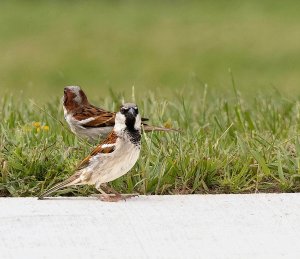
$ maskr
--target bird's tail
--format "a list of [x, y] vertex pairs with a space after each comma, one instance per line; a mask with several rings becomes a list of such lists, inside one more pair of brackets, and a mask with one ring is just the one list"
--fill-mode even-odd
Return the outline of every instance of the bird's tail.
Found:
[[145, 124], [144, 123], [142, 127], [145, 132], [158, 131], [165, 131], [165, 132], [169, 131], [180, 132], [180, 130], [178, 129], [169, 128], [156, 126], [152, 126]]
[[40, 195], [39, 195], [38, 199], [42, 199], [52, 193], [56, 191], [65, 187], [78, 184], [81, 180], [80, 181], [80, 176], [77, 174], [75, 174], [73, 175], [64, 181], [57, 184], [48, 190], [44, 192]]

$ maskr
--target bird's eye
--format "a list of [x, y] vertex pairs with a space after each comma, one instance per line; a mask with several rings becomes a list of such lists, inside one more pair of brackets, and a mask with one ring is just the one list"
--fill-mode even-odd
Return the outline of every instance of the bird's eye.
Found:
[[120, 110], [123, 115], [126, 111], [128, 111], [128, 108], [126, 107], [122, 107]]

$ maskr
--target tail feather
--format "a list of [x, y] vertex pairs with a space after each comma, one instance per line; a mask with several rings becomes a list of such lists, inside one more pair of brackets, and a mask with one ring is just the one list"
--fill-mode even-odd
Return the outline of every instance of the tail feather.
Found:
[[142, 126], [145, 132], [158, 131], [171, 131], [180, 132], [180, 130], [178, 129], [168, 128], [155, 126], [151, 126], [146, 124], [142, 124], [144, 125]]
[[38, 198], [38, 199], [42, 199], [52, 193], [58, 190], [68, 186], [74, 185], [80, 182], [80, 180], [79, 175], [75, 174], [64, 181], [57, 184], [48, 190], [41, 194]]

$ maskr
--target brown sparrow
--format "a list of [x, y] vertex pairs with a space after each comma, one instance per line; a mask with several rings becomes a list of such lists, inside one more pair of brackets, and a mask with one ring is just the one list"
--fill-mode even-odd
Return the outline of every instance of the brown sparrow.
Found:
[[116, 114], [114, 119], [115, 123], [112, 131], [104, 141], [99, 145], [81, 162], [73, 175], [64, 181], [56, 185], [40, 195], [39, 198], [40, 199], [62, 188], [69, 186], [89, 184], [87, 185], [95, 185], [96, 189], [100, 191], [100, 199], [104, 201], [117, 201], [131, 196], [123, 196], [115, 192], [113, 196], [108, 195], [101, 189], [101, 185], [114, 180], [126, 174], [135, 164], [139, 156], [141, 147], [141, 118], [138, 111], [138, 107], [134, 104], [128, 103], [121, 106], [120, 111]]
[[[115, 123], [115, 119], [116, 113], [108, 111], [90, 104], [88, 100], [86, 95], [80, 87], [76, 86], [69, 86], [64, 88], [63, 106], [64, 112], [64, 116], [72, 132], [77, 136], [90, 139], [97, 139], [100, 137], [106, 137], [107, 135], [112, 129]], [[145, 123], [148, 119], [142, 117], [142, 128], [145, 132], [154, 131], [174, 131], [174, 129], [170, 129], [162, 127], [150, 126]]]

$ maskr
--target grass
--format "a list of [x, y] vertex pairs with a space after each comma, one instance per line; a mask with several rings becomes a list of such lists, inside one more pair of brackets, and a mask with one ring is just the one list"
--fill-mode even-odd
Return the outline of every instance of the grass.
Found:
[[[300, 105], [299, 101], [300, 63], [300, 29], [299, 2], [290, 0], [284, 2], [269, 0], [239, 1], [235, 0], [207, 1], [127, 1], [4, 1], [0, 2], [0, 159], [0, 196], [34, 196], [71, 174], [78, 162], [89, 153], [92, 147], [69, 132], [63, 120], [62, 110], [58, 99], [65, 85], [81, 85], [95, 103], [115, 111], [122, 99], [133, 100], [131, 89], [135, 85], [135, 99], [144, 115], [150, 117], [153, 124], [158, 125], [168, 124], [183, 129], [181, 134], [154, 133], [143, 136], [142, 154], [137, 164], [130, 173], [112, 183], [117, 190], [125, 193], [136, 192], [144, 194], [192, 193], [299, 192], [300, 142], [299, 135]], [[63, 190], [57, 194], [74, 195], [87, 195], [95, 191], [92, 186]], [[237, 77], [239, 93], [228, 75], [229, 68]]]
[[[216, 93], [205, 87], [199, 87], [188, 93], [176, 92], [168, 101], [148, 92], [144, 99], [136, 100], [144, 116], [149, 116], [153, 124], [159, 125], [168, 124], [182, 129], [182, 134], [151, 133], [143, 136], [142, 153], [136, 166], [125, 176], [112, 182], [112, 186], [120, 192], [127, 193], [137, 192], [141, 194], [231, 193], [272, 192], [298, 192], [300, 188], [300, 139], [299, 135], [300, 123], [300, 102], [296, 99], [288, 99], [278, 94], [257, 96], [253, 101], [246, 101], [238, 92], [221, 97], [215, 98]], [[63, 119], [62, 109], [58, 100], [47, 103], [40, 107], [32, 102], [25, 103], [10, 97], [4, 97], [1, 101], [1, 134], [0, 159], [1, 163], [0, 190], [2, 196], [37, 196], [40, 192], [70, 175], [78, 163], [91, 149], [91, 145], [82, 141], [69, 132]], [[96, 191], [91, 187], [67, 188], [57, 193], [61, 195], [88, 195]], [[103, 107], [115, 110], [122, 96], [111, 93], [110, 97], [98, 101]]]

